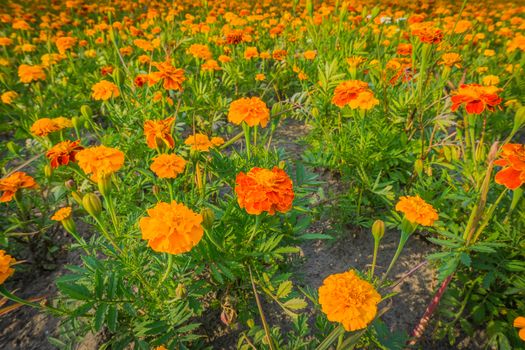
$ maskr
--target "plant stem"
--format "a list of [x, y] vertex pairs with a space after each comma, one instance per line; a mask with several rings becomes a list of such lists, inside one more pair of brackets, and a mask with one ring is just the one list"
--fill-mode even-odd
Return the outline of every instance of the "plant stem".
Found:
[[158, 288], [164, 282], [169, 275], [172, 269], [173, 265], [173, 255], [171, 254], [166, 254], [168, 255], [167, 262], [167, 266], [165, 272], [160, 280], [158, 284]]

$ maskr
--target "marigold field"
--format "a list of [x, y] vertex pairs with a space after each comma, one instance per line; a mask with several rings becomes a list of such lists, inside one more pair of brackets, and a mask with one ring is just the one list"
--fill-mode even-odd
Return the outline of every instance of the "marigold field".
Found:
[[524, 1], [366, 0], [264, 0], [260, 1], [164, 0], [3, 0], [0, 13], [0, 349], [148, 349], [335, 350], [360, 349], [525, 349], [525, 5]]

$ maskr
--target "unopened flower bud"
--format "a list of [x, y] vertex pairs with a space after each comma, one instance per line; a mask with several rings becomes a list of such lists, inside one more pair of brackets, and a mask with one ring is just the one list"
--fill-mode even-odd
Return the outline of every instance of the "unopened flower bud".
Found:
[[69, 190], [75, 190], [76, 188], [76, 184], [74, 180], [72, 179], [68, 179], [70, 180], [65, 181], [64, 186], [65, 184], [65, 187]]
[[385, 231], [385, 225], [384, 221], [380, 220], [377, 220], [373, 223], [372, 228], [372, 235], [373, 235], [375, 240], [380, 240], [383, 238]]
[[159, 186], [155, 185], [152, 186], [152, 191], [155, 196], [157, 196], [161, 193], [160, 192]]
[[97, 183], [100, 193], [105, 197], [110, 194], [111, 188], [111, 176], [104, 176], [99, 178]]
[[44, 174], [46, 178], [51, 178], [53, 172], [52, 167], [48, 164], [44, 166]]
[[423, 161], [421, 159], [417, 159], [414, 164], [414, 168], [419, 177], [420, 176], [421, 176], [423, 169]]
[[84, 196], [82, 200], [82, 204], [84, 208], [90, 215], [94, 217], [98, 217], [100, 214], [102, 210], [102, 206], [101, 202], [99, 198], [96, 194], [92, 193], [89, 193]]
[[187, 295], [187, 291], [185, 286], [181, 283], [179, 283], [176, 288], [175, 293], [176, 297], [179, 299], [185, 298]]
[[92, 116], [93, 115], [92, 110], [88, 105], [83, 105], [80, 107], [80, 111], [83, 117], [87, 118], [85, 119], [90, 119]]
[[278, 165], [278, 166], [280, 169], [284, 169], [286, 164], [285, 161], [280, 161]]
[[81, 118], [80, 118], [76, 116], [75, 116], [71, 118], [71, 121], [73, 126], [77, 131], [81, 126]]
[[82, 198], [78, 192], [74, 191], [73, 190], [72, 195], [73, 199], [80, 205], [82, 206], [83, 204]]

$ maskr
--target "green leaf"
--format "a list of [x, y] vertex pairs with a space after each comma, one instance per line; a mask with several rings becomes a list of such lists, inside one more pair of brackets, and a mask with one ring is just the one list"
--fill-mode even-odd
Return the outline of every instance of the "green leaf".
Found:
[[108, 303], [103, 303], [98, 306], [98, 307], [95, 313], [94, 322], [94, 327], [97, 332], [101, 330], [104, 323], [104, 322], [108, 307]]
[[117, 305], [110, 305], [108, 310], [107, 317], [107, 324], [108, 328], [111, 332], [115, 332], [117, 329], [118, 310], [116, 306]]
[[279, 286], [277, 291], [276, 296], [279, 299], [287, 297], [290, 293], [291, 293], [293, 285], [291, 281], [283, 281]]
[[284, 303], [283, 306], [289, 309], [294, 310], [299, 310], [303, 309], [308, 305], [305, 300], [298, 298], [292, 298]]
[[471, 265], [471, 259], [469, 255], [463, 252], [460, 255], [460, 259], [463, 264], [468, 267], [472, 266]]
[[333, 239], [333, 237], [327, 234], [311, 233], [307, 234], [304, 234], [297, 237], [298, 239], [303, 240], [329, 240]]
[[64, 294], [76, 300], [88, 300], [92, 299], [92, 296], [90, 292], [85, 286], [76, 284], [74, 283], [57, 283], [57, 286], [60, 291]]

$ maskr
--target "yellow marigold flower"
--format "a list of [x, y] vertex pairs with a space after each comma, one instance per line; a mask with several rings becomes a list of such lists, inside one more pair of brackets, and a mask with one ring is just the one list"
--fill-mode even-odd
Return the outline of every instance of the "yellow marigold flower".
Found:
[[18, 69], [18, 74], [20, 82], [25, 83], [30, 83], [33, 81], [44, 80], [46, 79], [46, 75], [42, 67], [38, 65], [30, 66], [32, 65], [21, 64]]
[[303, 53], [303, 57], [308, 60], [312, 60], [316, 58], [317, 54], [317, 52], [313, 50], [308, 50]]
[[483, 77], [482, 81], [484, 86], [495, 86], [499, 84], [500, 80], [498, 76], [492, 75], [488, 75], [484, 77]]
[[362, 279], [352, 270], [343, 273], [330, 275], [323, 281], [323, 285], [319, 289], [319, 301], [322, 310], [327, 316], [328, 320], [341, 323], [346, 331], [353, 331], [365, 328], [373, 321], [377, 313], [377, 305], [380, 301], [381, 297], [372, 284]]
[[89, 49], [84, 52], [85, 57], [91, 58], [95, 58], [97, 55], [97, 54], [96, 50], [92, 49]]
[[55, 212], [55, 213], [51, 218], [52, 220], [57, 221], [62, 221], [67, 219], [71, 217], [72, 212], [72, 208], [70, 207], [64, 207]]
[[62, 128], [54, 119], [46, 118], [41, 118], [34, 122], [30, 129], [31, 133], [37, 136], [39, 136], [43, 137], [48, 135], [49, 133], [57, 131], [62, 129]]
[[92, 97], [96, 100], [101, 100], [105, 101], [119, 96], [120, 94], [118, 87], [114, 83], [104, 80], [92, 85]]
[[439, 63], [440, 65], [444, 65], [449, 67], [453, 67], [454, 66], [457, 68], [461, 68], [461, 64], [462, 59], [461, 55], [460, 55], [456, 53], [446, 53], [442, 55], [441, 60]]
[[69, 128], [73, 126], [71, 119], [70, 119], [63, 117], [56, 117], [58, 118], [53, 118], [52, 121], [61, 129], [65, 128]]
[[162, 154], [154, 157], [150, 169], [160, 178], [176, 178], [179, 174], [183, 173], [186, 165], [186, 161], [181, 157], [174, 154]]
[[366, 61], [366, 58], [365, 58], [361, 56], [352, 56], [354, 57], [347, 58], [346, 61], [347, 63], [350, 67], [355, 68], [359, 66], [364, 62]]
[[188, 136], [184, 143], [189, 146], [191, 146], [191, 149], [197, 151], [205, 151], [203, 152], [209, 151], [210, 148], [219, 146], [224, 143], [224, 139], [220, 137], [213, 137], [209, 140], [208, 136], [200, 133], [196, 133], [198, 134]]
[[1, 101], [5, 104], [10, 104], [19, 96], [17, 92], [13, 91], [6, 91], [8, 92], [4, 92], [1, 96]]
[[140, 219], [139, 224], [143, 239], [148, 241], [148, 246], [152, 248], [154, 251], [172, 254], [180, 254], [190, 251], [201, 240], [204, 231], [202, 225], [203, 220], [202, 215], [194, 212], [182, 204], [173, 201], [170, 203], [160, 202], [154, 207], [147, 210], [147, 216]]
[[81, 169], [87, 174], [91, 174], [92, 180], [97, 181], [108, 176], [117, 171], [124, 165], [124, 153], [117, 149], [101, 145], [84, 149], [77, 153], [75, 157]]
[[257, 97], [253, 97], [249, 98], [241, 98], [232, 102], [229, 109], [228, 116], [228, 120], [234, 124], [238, 125], [244, 122], [251, 127], [258, 125], [266, 127], [270, 117], [270, 112], [264, 101]]
[[4, 250], [0, 250], [0, 285], [2, 285], [8, 277], [9, 278], [14, 272], [14, 270], [11, 266], [15, 264], [16, 260], [5, 252]]
[[395, 210], [404, 213], [407, 220], [414, 224], [419, 224], [425, 226], [433, 226], [434, 222], [438, 219], [438, 215], [437, 211], [433, 207], [433, 206], [427, 203], [421, 198], [417, 195], [415, 196], [402, 196], [399, 201], [396, 205]]

